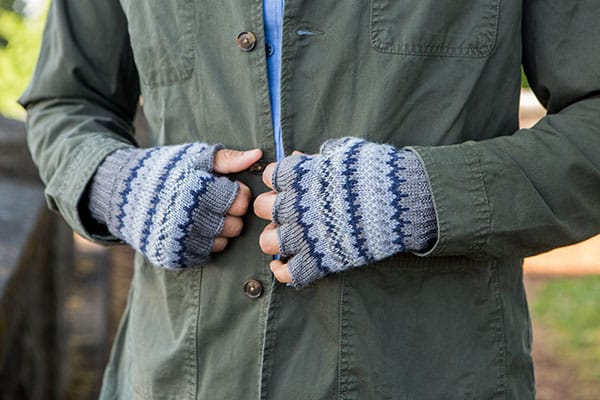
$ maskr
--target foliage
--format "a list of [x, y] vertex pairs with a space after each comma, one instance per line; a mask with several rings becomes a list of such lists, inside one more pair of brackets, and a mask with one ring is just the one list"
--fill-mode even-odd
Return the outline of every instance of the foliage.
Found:
[[41, 16], [34, 19], [26, 18], [12, 11], [0, 9], [0, 37], [6, 41], [5, 46], [0, 46], [0, 114], [16, 118], [23, 118], [24, 112], [16, 102], [19, 96], [25, 88], [33, 71], [38, 54], [45, 16]]
[[13, 10], [14, 8], [14, 6], [15, 0], [0, 0], [0, 9], [5, 10]]
[[538, 316], [543, 324], [556, 331], [557, 350], [580, 366], [578, 373], [586, 382], [600, 382], [600, 276], [587, 276], [578, 278], [565, 278], [550, 280], [536, 297], [533, 308], [534, 313]]
[[521, 70], [521, 84], [522, 88], [529, 88], [529, 83], [527, 78], [522, 68]]

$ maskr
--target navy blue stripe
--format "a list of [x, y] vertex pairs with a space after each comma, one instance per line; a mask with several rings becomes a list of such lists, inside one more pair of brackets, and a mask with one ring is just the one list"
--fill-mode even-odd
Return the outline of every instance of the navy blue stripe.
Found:
[[392, 217], [392, 221], [395, 225], [393, 230], [396, 235], [392, 243], [401, 247], [400, 251], [405, 251], [405, 239], [410, 236], [406, 234], [404, 229], [409, 222], [403, 219], [403, 213], [409, 210], [405, 207], [401, 207], [401, 199], [408, 197], [408, 194], [402, 192], [402, 184], [406, 182], [406, 179], [400, 178], [400, 172], [406, 168], [400, 166], [403, 159], [395, 148], [390, 147], [388, 154], [388, 159], [387, 164], [390, 170], [390, 172], [386, 175], [391, 181], [392, 207], [395, 211]]
[[[168, 162], [158, 180], [158, 184], [155, 188], [153, 196], [151, 200], [151, 206], [147, 213], [147, 217], [144, 221], [144, 225], [142, 231], [142, 242], [140, 245], [140, 251], [146, 254], [150, 233], [150, 229], [156, 213], [157, 207], [160, 202], [160, 193], [165, 189], [166, 181], [169, 175], [193, 144], [189, 144], [182, 147]], [[175, 187], [175, 191], [179, 190]]]
[[355, 177], [359, 172], [357, 167], [359, 150], [364, 143], [363, 140], [355, 143], [344, 153], [347, 158], [346, 167], [342, 173], [345, 178], [345, 200], [348, 207], [347, 211], [349, 216], [350, 234], [354, 239], [358, 254], [361, 259], [367, 261], [373, 261], [373, 256], [369, 254], [362, 224], [362, 217], [359, 212], [358, 205], [358, 196], [357, 189], [358, 181]]
[[[178, 226], [184, 233], [184, 237], [189, 237], [189, 231], [195, 221], [194, 222], [193, 215], [194, 211], [199, 208], [200, 200], [201, 202], [203, 196], [206, 192], [209, 184], [215, 181], [215, 176], [206, 174], [208, 175], [199, 177], [200, 184], [197, 190], [192, 190], [191, 193], [193, 199], [192, 203], [183, 207], [183, 209], [186, 213], [186, 218], [184, 223], [178, 224]], [[183, 240], [180, 248], [177, 254], [178, 260], [185, 260], [185, 256], [187, 251], [187, 241]]]
[[291, 186], [292, 190], [296, 191], [296, 197], [294, 201], [294, 208], [298, 214], [298, 221], [302, 231], [302, 235], [309, 248], [309, 254], [313, 256], [316, 260], [316, 264], [320, 270], [327, 273], [331, 270], [323, 264], [324, 255], [317, 250], [318, 237], [311, 238], [309, 234], [309, 229], [315, 224], [305, 223], [302, 219], [309, 209], [309, 206], [302, 206], [302, 201], [307, 193], [308, 189], [303, 188], [300, 183], [302, 175], [306, 172], [302, 168], [303, 165], [312, 159], [312, 157], [303, 156], [299, 162], [293, 167], [294, 176], [295, 178]]
[[139, 169], [140, 169], [145, 161], [151, 157], [153, 153], [158, 150], [155, 148], [148, 151], [143, 157], [139, 159], [136, 165], [131, 169], [130, 174], [125, 181], [125, 187], [122, 192], [119, 193], [120, 199], [121, 200], [118, 207], [119, 209], [119, 213], [116, 218], [118, 222], [117, 231], [123, 233], [125, 212], [125, 205], [127, 202], [127, 198], [132, 190], [131, 186], [134, 180], [137, 178]]
[[[332, 243], [335, 250], [335, 255], [339, 257], [343, 265], [347, 266], [350, 264], [348, 256], [342, 247], [341, 243], [338, 239], [339, 235], [337, 233], [332, 217], [334, 213], [330, 199], [326, 197], [323, 203], [324, 214], [325, 214], [324, 222], [329, 238], [323, 240], [331, 240]], [[321, 191], [324, 196], [331, 192], [331, 186], [329, 182], [331, 173], [331, 159], [327, 158], [323, 158], [323, 172], [320, 178]], [[330, 272], [329, 268], [323, 266], [322, 271], [328, 273]]]
[[[157, 244], [161, 242], [167, 238], [163, 228], [166, 226], [170, 216], [169, 212], [165, 212], [159, 224], [161, 232], [157, 238], [158, 243], [157, 243], [155, 255], [155, 259], [160, 259], [161, 255], [161, 251], [162, 247]], [[166, 210], [171, 210], [179, 194], [178, 190], [173, 190]], [[186, 176], [186, 171], [182, 171], [177, 178], [175, 182], [176, 187], [183, 181]], [[181, 259], [176, 262], [180, 263]]]

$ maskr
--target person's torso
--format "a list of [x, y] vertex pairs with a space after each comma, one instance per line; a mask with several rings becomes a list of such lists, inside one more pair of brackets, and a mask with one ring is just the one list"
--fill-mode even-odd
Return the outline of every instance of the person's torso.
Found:
[[[192, 271], [168, 271], [150, 266], [138, 254], [129, 307], [106, 375], [103, 395], [160, 399], [450, 399], [533, 398], [529, 321], [522, 283], [520, 260], [475, 260], [461, 257], [425, 258], [401, 254], [381, 262], [323, 279], [301, 291], [274, 282], [268, 266], [269, 258], [260, 252], [257, 238], [265, 223], [248, 215], [244, 233], [209, 265]], [[312, 154], [326, 138], [356, 136], [397, 145], [444, 145], [511, 134], [517, 129], [521, 47], [521, 3], [517, 1], [383, 0], [336, 2], [285, 0], [281, 87], [281, 127], [286, 155], [295, 149]], [[197, 140], [239, 149], [262, 147], [267, 161], [275, 159], [261, 3], [232, 0], [205, 2], [186, 0], [137, 2], [122, 0], [144, 97], [144, 111], [152, 131], [151, 144], [177, 143]], [[257, 194], [265, 190], [259, 173], [246, 172], [238, 176]], [[263, 290], [253, 299], [250, 286]]]

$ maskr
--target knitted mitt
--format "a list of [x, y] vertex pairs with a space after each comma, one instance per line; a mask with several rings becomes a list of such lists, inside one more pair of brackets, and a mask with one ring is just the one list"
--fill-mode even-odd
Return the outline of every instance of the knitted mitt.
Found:
[[321, 148], [321, 154], [316, 156], [296, 155], [285, 158], [277, 164], [272, 177], [274, 189], [278, 192], [273, 209], [273, 222], [279, 225], [278, 229], [281, 258], [289, 258], [288, 264], [293, 286], [302, 287], [328, 274], [367, 264], [399, 252], [424, 250], [431, 246], [437, 235], [437, 224], [428, 181], [420, 160], [414, 153], [387, 145], [379, 145], [354, 137], [327, 141]]
[[223, 228], [225, 214], [233, 202], [238, 190], [238, 184], [223, 177], [217, 177], [211, 173], [214, 153], [221, 147], [197, 143], [182, 145], [157, 147], [145, 150], [133, 149], [118, 150], [109, 155], [102, 163], [94, 176], [89, 194], [88, 206], [94, 218], [106, 225], [111, 233], [144, 254], [154, 264], [168, 268], [183, 268], [205, 264], [209, 258], [215, 238]]

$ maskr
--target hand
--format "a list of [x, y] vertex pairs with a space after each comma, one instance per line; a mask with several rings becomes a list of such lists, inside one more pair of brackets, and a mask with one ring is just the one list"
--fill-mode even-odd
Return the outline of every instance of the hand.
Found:
[[[243, 227], [243, 221], [242, 217], [247, 213], [251, 197], [251, 190], [244, 184], [238, 181], [239, 187], [238, 193], [226, 214], [224, 220], [223, 228], [214, 241], [212, 249], [213, 252], [220, 252], [224, 250], [228, 244], [230, 238], [235, 238], [241, 234]], [[229, 149], [221, 149], [216, 152], [214, 156], [213, 167], [213, 172], [223, 175], [231, 174], [243, 171], [247, 169], [261, 158], [262, 154], [261, 150], [257, 149], [243, 152]]]
[[[259, 238], [259, 244], [262, 251], [266, 254], [275, 255], [280, 253], [278, 233], [276, 224], [272, 223], [265, 227]], [[258, 217], [269, 221], [273, 219], [272, 215], [272, 211], [276, 200], [277, 192], [272, 190], [261, 194], [255, 199], [254, 206], [254, 212]], [[290, 274], [288, 265], [280, 260], [273, 260], [270, 264], [270, 268], [277, 280], [283, 283], [291, 283], [292, 279]], [[268, 188], [273, 189], [272, 182], [272, 177], [276, 164], [272, 163], [267, 166], [263, 172], [263, 182]], [[295, 155], [300, 155], [300, 152], [294, 152]]]
[[259, 240], [261, 249], [267, 254], [280, 254], [287, 263], [277, 260], [271, 262], [271, 269], [280, 282], [290, 282], [299, 289], [329, 274], [368, 264], [399, 252], [420, 251], [429, 246], [437, 231], [435, 214], [425, 172], [417, 156], [409, 151], [368, 142], [355, 138], [345, 138], [326, 142], [319, 155], [311, 156], [295, 154], [267, 167], [263, 174], [263, 182], [273, 191], [259, 195], [254, 204], [256, 216], [273, 221], [263, 231]]
[[222, 175], [243, 171], [260, 158], [262, 154], [258, 149], [245, 152], [225, 150], [199, 143], [191, 143], [184, 145], [157, 147], [145, 150], [135, 149], [119, 150], [108, 156], [99, 168], [94, 178], [90, 192], [89, 208], [95, 218], [105, 223], [112, 234], [120, 238], [145, 255], [153, 264], [168, 268], [184, 268], [203, 265], [208, 261], [211, 252], [222, 251], [230, 239], [239, 235], [243, 227], [242, 217], [247, 211], [250, 199], [250, 188], [239, 182], [233, 182]]

